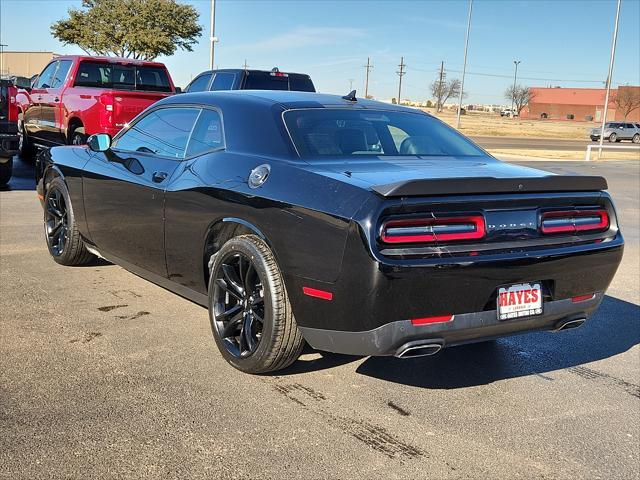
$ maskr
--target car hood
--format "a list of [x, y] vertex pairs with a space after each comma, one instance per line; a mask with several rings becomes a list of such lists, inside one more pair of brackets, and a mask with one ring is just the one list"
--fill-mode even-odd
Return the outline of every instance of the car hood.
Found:
[[505, 163], [489, 157], [376, 157], [364, 159], [334, 160], [309, 163], [307, 168], [316, 173], [321, 174], [371, 190], [383, 196], [431, 195], [470, 193], [597, 190], [607, 189], [606, 181], [601, 177], [561, 176], [531, 168]]

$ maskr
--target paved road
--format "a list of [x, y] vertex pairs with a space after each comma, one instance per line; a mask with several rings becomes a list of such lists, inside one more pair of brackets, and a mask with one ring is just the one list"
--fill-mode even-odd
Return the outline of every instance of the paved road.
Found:
[[215, 350], [205, 310], [106, 262], [78, 269], [59, 266], [48, 257], [42, 236], [41, 210], [28, 178], [13, 184], [27, 190], [0, 191], [0, 479], [68, 478], [402, 478], [584, 478], [637, 479], [640, 471], [640, 370], [638, 164], [609, 162], [600, 164], [534, 162], [534, 166], [554, 170], [607, 175], [627, 240], [624, 262], [598, 315], [579, 330], [514, 337], [487, 344], [452, 348], [436, 356], [410, 360], [322, 355], [309, 350], [291, 369], [272, 376], [245, 376], [227, 365]]
[[503, 137], [487, 136], [476, 136], [471, 138], [477, 143], [484, 148], [491, 149], [525, 149], [548, 150], [575, 151], [584, 151], [591, 142], [586, 140], [543, 139], [531, 138]]

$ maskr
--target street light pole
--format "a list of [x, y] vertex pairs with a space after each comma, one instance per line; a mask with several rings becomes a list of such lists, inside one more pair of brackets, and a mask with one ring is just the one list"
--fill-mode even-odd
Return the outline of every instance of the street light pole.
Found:
[[511, 97], [512, 101], [511, 106], [511, 115], [513, 119], [513, 113], [515, 94], [517, 77], [517, 73], [518, 65], [522, 62], [518, 60], [514, 60], [515, 67], [514, 80]]
[[598, 160], [600, 157], [602, 150], [606, 120], [608, 111], [608, 107], [613, 70], [618, 30], [620, 8], [621, 6], [621, 0], [617, 0], [617, 4], [614, 28], [608, 73], [604, 106], [603, 111], [603, 115], [600, 135]]
[[211, 0], [211, 4], [210, 27], [210, 52], [209, 67], [212, 71], [214, 68], [214, 46], [218, 39], [215, 36], [215, 0]]
[[462, 105], [463, 93], [465, 76], [466, 70], [467, 56], [469, 36], [470, 30], [472, 11], [473, 0], [469, 0], [469, 5], [468, 18], [467, 29], [465, 39], [465, 44], [462, 77], [459, 98], [459, 103], [457, 117], [456, 128], [459, 129], [460, 125]]

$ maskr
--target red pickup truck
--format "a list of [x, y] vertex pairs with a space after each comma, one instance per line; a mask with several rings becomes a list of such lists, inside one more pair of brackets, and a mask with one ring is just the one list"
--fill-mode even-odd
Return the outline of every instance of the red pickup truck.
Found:
[[19, 90], [17, 95], [19, 146], [21, 156], [25, 159], [33, 158], [35, 147], [48, 147], [67, 144], [84, 144], [88, 136], [95, 133], [107, 133], [113, 136], [130, 120], [151, 104], [175, 92], [175, 87], [166, 68], [163, 63], [107, 57], [73, 56], [58, 56], [51, 61], [33, 83], [31, 88]]

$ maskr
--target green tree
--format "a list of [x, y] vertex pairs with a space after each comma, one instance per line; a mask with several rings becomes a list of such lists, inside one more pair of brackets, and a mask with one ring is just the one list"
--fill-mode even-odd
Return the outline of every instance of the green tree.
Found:
[[90, 54], [150, 60], [160, 55], [173, 55], [177, 49], [192, 51], [194, 45], [202, 34], [202, 28], [198, 23], [198, 14], [194, 6], [178, 4], [175, 0], [83, 0], [81, 9], [70, 8], [68, 12], [69, 18], [60, 20], [51, 25], [52, 35], [64, 44], [74, 44]]

